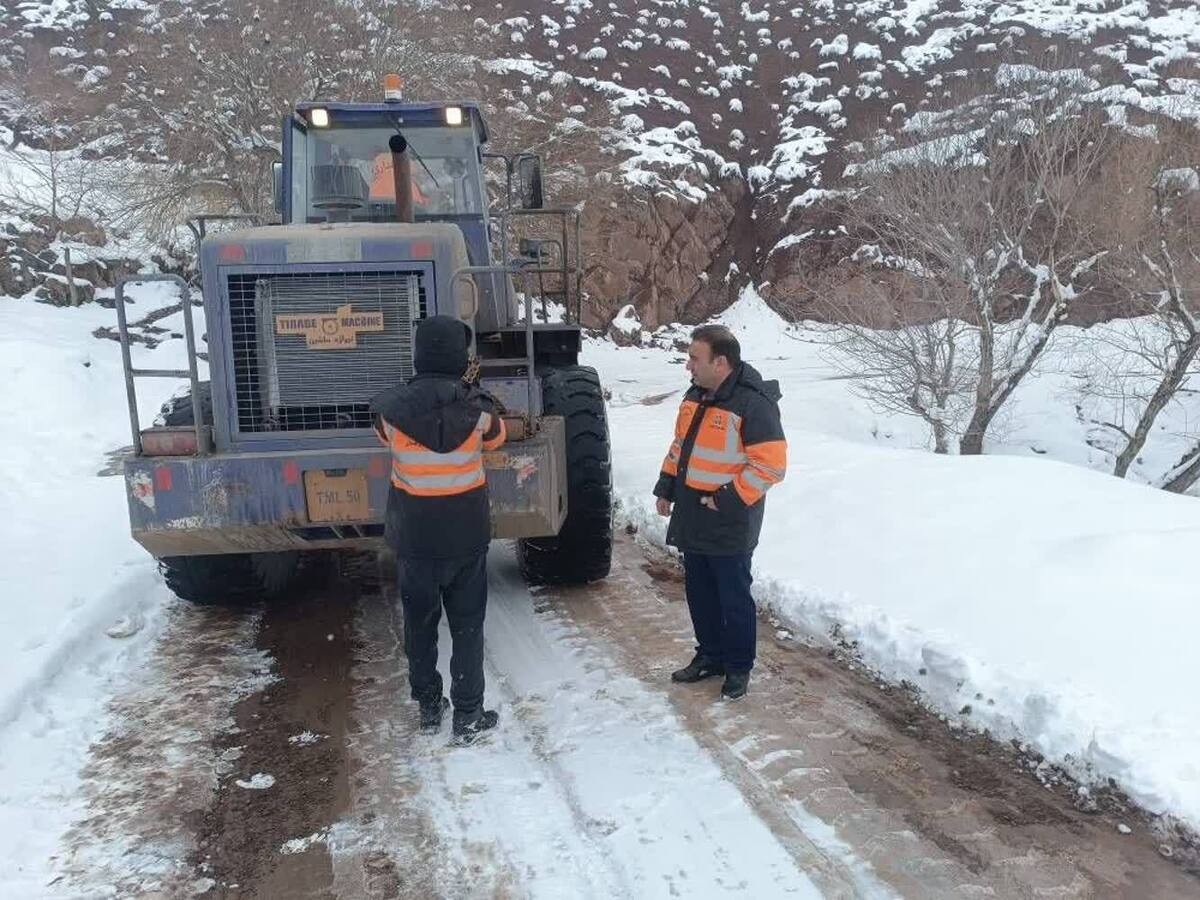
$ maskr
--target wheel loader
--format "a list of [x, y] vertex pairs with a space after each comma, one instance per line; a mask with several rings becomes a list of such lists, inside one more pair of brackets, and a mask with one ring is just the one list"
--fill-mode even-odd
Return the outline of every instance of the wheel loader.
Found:
[[[334, 549], [381, 547], [391, 468], [388, 452], [374, 433], [370, 401], [377, 393], [413, 375], [413, 337], [418, 321], [434, 314], [454, 315], [471, 327], [480, 386], [499, 401], [510, 436], [505, 447], [484, 457], [494, 538], [516, 539], [520, 566], [533, 583], [581, 583], [607, 576], [611, 560], [612, 496], [609, 436], [600, 381], [595, 371], [581, 365], [579, 217], [576, 209], [545, 206], [540, 157], [487, 152], [488, 130], [478, 104], [407, 102], [391, 79], [383, 103], [300, 102], [283, 122], [282, 161], [274, 167], [277, 223], [214, 228], [211, 216], [190, 223], [198, 238], [209, 380], [200, 380], [189, 286], [178, 276], [134, 276], [118, 285], [117, 309], [133, 441], [124, 469], [132, 534], [159, 562], [169, 586], [183, 599], [205, 602], [285, 591], [306, 554]], [[176, 280], [182, 293], [188, 360], [187, 370], [144, 369], [133, 366], [124, 295], [128, 281]], [[139, 423], [135, 384], [140, 377], [185, 377], [191, 387], [168, 403], [150, 428]]]

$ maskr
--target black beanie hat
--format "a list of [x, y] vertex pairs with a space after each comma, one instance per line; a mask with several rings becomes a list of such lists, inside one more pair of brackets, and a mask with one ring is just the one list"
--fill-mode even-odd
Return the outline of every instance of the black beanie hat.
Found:
[[422, 320], [418, 324], [415, 337], [414, 360], [415, 369], [418, 374], [442, 374], [460, 378], [466, 371], [471, 334], [469, 326], [454, 317], [439, 315]]

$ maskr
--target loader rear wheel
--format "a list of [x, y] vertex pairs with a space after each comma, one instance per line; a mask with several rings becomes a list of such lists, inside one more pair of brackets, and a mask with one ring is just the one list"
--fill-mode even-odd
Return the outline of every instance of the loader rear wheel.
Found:
[[566, 444], [567, 516], [560, 533], [552, 537], [521, 540], [518, 545], [518, 555], [523, 575], [531, 584], [580, 584], [602, 579], [610, 573], [612, 552], [612, 478], [610, 444], [604, 400], [599, 377], [593, 368], [580, 366], [569, 366], [551, 370], [542, 380], [544, 415], [564, 417]]
[[159, 559], [160, 570], [168, 587], [181, 599], [201, 605], [240, 606], [263, 600], [278, 599], [292, 586], [299, 567], [300, 553], [295, 551], [167, 557]]

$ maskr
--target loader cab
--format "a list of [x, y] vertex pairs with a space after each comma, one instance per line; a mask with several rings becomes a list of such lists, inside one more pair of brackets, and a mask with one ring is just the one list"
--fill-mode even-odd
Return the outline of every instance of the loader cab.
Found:
[[387, 223], [397, 221], [397, 207], [389, 140], [398, 133], [409, 143], [413, 221], [457, 224], [464, 234], [472, 264], [483, 265], [489, 263], [486, 196], [482, 149], [488, 134], [478, 107], [472, 104], [361, 103], [330, 103], [302, 102], [284, 122], [283, 160], [275, 198], [284, 224], [311, 225], [345, 222]]

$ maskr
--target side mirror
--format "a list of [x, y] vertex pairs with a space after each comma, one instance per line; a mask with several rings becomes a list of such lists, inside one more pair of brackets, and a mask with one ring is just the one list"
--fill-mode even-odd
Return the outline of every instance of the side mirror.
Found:
[[281, 216], [284, 214], [284, 197], [283, 166], [282, 162], [277, 161], [272, 163], [273, 189], [274, 204], [275, 212]]
[[543, 181], [541, 159], [535, 155], [523, 155], [517, 159], [516, 168], [518, 191], [521, 208], [526, 209], [543, 209], [544, 205]]

